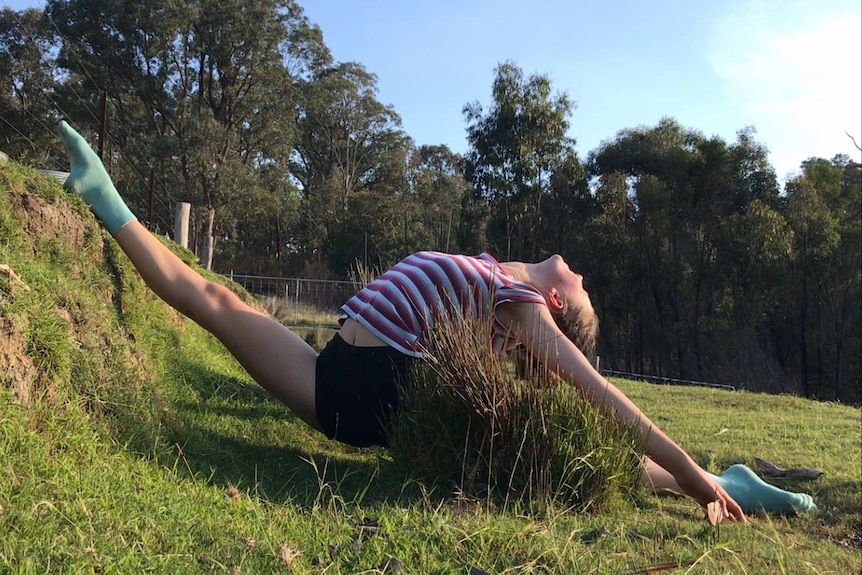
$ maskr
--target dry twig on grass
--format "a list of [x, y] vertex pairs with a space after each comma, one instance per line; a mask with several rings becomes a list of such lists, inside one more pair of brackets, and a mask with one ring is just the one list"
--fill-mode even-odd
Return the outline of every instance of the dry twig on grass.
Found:
[[756, 464], [761, 470], [765, 477], [775, 479], [779, 478], [796, 479], [818, 479], [823, 473], [822, 471], [810, 468], [798, 467], [786, 469], [781, 468], [766, 460], [755, 457], [754, 460]]
[[25, 291], [30, 291], [30, 287], [16, 274], [8, 264], [0, 264], [0, 273], [7, 275], [10, 279], [10, 283], [18, 282], [23, 287]]

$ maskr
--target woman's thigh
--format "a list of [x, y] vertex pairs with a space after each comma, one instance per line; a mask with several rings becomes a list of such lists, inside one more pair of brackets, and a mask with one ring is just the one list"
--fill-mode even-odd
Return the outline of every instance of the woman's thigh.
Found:
[[254, 379], [266, 390], [312, 427], [321, 430], [315, 411], [315, 370], [317, 354], [305, 341], [268, 315], [244, 303], [230, 291], [216, 284], [211, 284], [207, 291], [214, 291], [216, 302], [207, 310], [196, 309], [196, 321], [220, 340]]

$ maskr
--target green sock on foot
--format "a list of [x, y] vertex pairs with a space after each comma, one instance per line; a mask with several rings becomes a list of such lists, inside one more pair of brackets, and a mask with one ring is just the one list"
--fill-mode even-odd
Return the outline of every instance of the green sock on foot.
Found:
[[740, 506], [746, 513], [760, 511], [791, 514], [801, 512], [817, 511], [817, 507], [810, 495], [802, 493], [794, 493], [783, 490], [765, 482], [750, 469], [744, 465], [738, 464], [730, 467], [720, 476], [709, 474], [717, 484], [721, 486]]
[[112, 235], [116, 234], [120, 229], [135, 218], [118, 193], [111, 179], [105, 170], [101, 161], [82, 136], [69, 126], [67, 122], [61, 121], [58, 126], [70, 160], [70, 174], [64, 186], [78, 194]]

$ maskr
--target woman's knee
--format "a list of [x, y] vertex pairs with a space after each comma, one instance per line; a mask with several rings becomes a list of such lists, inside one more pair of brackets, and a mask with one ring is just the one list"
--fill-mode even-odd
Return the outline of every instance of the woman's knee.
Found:
[[208, 280], [201, 289], [189, 291], [189, 299], [184, 306], [186, 310], [181, 310], [197, 323], [211, 331], [227, 313], [238, 310], [245, 305], [236, 294], [226, 287]]

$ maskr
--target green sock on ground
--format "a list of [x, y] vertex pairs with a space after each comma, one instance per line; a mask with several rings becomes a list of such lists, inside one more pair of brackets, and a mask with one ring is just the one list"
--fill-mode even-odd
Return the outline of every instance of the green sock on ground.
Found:
[[720, 476], [709, 474], [717, 484], [721, 486], [740, 506], [746, 513], [760, 511], [791, 514], [801, 512], [817, 511], [817, 507], [810, 495], [802, 493], [795, 493], [783, 490], [765, 482], [750, 469], [744, 465], [738, 464], [730, 467]]

